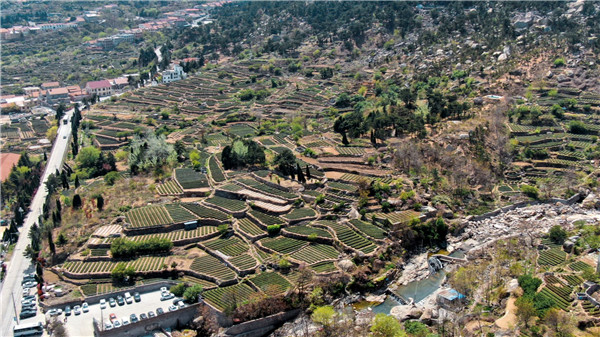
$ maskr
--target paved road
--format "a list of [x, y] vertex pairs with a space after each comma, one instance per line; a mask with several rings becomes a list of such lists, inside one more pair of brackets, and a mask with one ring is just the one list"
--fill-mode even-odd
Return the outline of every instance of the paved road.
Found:
[[[11, 259], [8, 263], [7, 273], [4, 280], [0, 294], [0, 315], [1, 319], [0, 332], [0, 336], [12, 336], [12, 328], [16, 323], [15, 319], [18, 315], [18, 312], [15, 313], [15, 304], [13, 300], [16, 302], [16, 310], [20, 311], [22, 292], [21, 281], [25, 272], [34, 272], [35, 269], [29, 259], [23, 256], [26, 247], [30, 242], [28, 235], [31, 226], [38, 221], [47, 193], [45, 184], [49, 175], [62, 167], [63, 161], [69, 144], [71, 133], [71, 125], [70, 120], [73, 114], [73, 109], [66, 111], [65, 116], [69, 119], [69, 123], [64, 124], [60, 120], [60, 126], [57, 133], [57, 137], [41, 180], [40, 186], [35, 195], [30, 206], [30, 211], [25, 220], [20, 232], [19, 239], [16, 245]], [[19, 320], [20, 324], [38, 321], [43, 321], [43, 316], [39, 311], [37, 316], [23, 320]]]

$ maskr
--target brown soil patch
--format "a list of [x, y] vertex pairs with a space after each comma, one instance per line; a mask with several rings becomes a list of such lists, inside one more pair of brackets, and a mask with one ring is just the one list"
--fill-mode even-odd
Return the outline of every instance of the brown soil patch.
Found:
[[516, 312], [515, 299], [514, 297], [510, 297], [507, 301], [505, 315], [497, 320], [496, 320], [495, 324], [502, 329], [507, 330], [512, 327], [516, 326], [517, 318], [515, 312]]
[[326, 171], [328, 172], [325, 172], [325, 177], [329, 179], [333, 179], [336, 180], [341, 178], [344, 174], [343, 172], [330, 171]]

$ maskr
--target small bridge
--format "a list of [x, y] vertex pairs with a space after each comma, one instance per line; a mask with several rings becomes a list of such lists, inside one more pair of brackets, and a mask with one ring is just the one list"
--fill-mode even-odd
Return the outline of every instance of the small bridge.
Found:
[[433, 255], [429, 258], [436, 258], [441, 261], [443, 262], [456, 263], [464, 263], [469, 261], [465, 258], [461, 258], [453, 257], [445, 255], [440, 254], [436, 254], [434, 255]]

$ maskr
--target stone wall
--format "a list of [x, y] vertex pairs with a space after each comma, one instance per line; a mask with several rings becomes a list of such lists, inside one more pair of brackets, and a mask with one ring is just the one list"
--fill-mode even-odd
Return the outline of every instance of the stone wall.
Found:
[[229, 328], [220, 335], [224, 337], [228, 336], [243, 337], [260, 337], [273, 330], [282, 323], [295, 317], [300, 313], [300, 309], [296, 309], [289, 311], [280, 313], [235, 325]]

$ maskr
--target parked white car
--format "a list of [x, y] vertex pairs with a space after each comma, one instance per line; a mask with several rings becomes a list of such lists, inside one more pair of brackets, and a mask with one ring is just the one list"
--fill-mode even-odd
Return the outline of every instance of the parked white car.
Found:
[[89, 307], [88, 303], [84, 302], [83, 301], [82, 308], [83, 313], [85, 313], [89, 312]]
[[100, 302], [100, 308], [102, 309], [106, 309], [107, 305], [107, 303], [105, 299], [101, 299]]
[[126, 303], [128, 304], [132, 304], [133, 303], [133, 299], [132, 295], [128, 292], [127, 291], [124, 295]]

